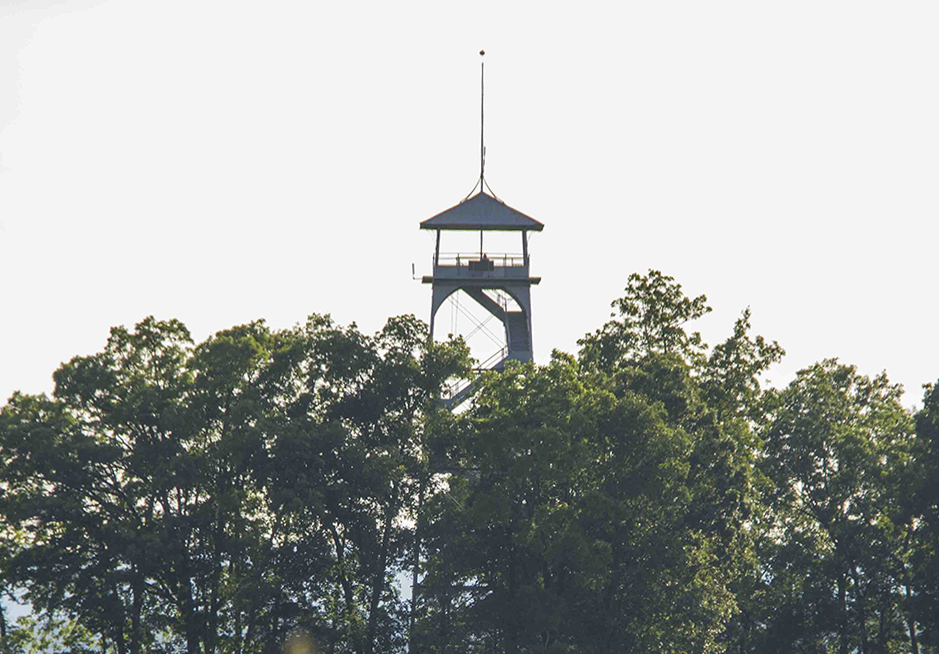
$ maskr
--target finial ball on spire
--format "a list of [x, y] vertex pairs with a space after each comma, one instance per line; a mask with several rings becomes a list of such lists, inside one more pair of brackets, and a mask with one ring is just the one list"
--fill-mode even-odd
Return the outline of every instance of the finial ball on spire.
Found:
[[485, 54], [485, 50], [480, 50], [480, 53], [479, 51], [480, 56], [484, 56]]

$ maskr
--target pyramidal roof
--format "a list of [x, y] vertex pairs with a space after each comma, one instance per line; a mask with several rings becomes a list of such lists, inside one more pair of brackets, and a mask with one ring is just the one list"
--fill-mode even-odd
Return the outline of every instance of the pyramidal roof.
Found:
[[518, 231], [526, 230], [541, 231], [545, 227], [542, 223], [511, 207], [493, 196], [481, 191], [475, 195], [448, 209], [420, 223], [420, 229], [461, 230], [495, 230]]

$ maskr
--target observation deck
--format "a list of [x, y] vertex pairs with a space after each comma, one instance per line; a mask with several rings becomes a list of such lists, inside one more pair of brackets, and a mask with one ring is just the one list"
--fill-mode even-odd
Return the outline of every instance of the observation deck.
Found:
[[495, 280], [505, 283], [517, 282], [529, 285], [536, 285], [541, 281], [541, 277], [531, 277], [529, 271], [530, 257], [520, 253], [493, 253], [441, 252], [435, 254], [433, 261], [433, 274], [422, 276], [422, 283], [428, 283], [457, 281], [473, 285], [485, 285]]

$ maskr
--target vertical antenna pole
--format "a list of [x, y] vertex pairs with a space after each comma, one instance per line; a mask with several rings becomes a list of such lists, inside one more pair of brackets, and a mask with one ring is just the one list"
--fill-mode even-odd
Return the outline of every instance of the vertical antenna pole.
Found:
[[[483, 191], [485, 160], [484, 129], [484, 61], [481, 61], [481, 149], [480, 153], [481, 159], [480, 182], [480, 192], [484, 192]], [[479, 54], [484, 58], [485, 51], [481, 50]]]

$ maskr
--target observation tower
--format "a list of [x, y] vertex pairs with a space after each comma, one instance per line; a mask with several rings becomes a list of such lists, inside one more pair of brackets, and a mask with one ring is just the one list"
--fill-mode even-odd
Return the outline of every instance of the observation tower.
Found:
[[[486, 312], [500, 321], [504, 327], [505, 346], [481, 364], [481, 369], [501, 370], [508, 359], [527, 363], [533, 359], [531, 309], [531, 288], [542, 280], [530, 274], [529, 233], [543, 231], [544, 224], [509, 206], [493, 193], [485, 178], [484, 111], [484, 63], [481, 72], [481, 116], [480, 177], [470, 194], [456, 205], [420, 223], [420, 228], [436, 232], [432, 275], [423, 276], [422, 281], [432, 286], [432, 299], [430, 325], [433, 334], [436, 314], [448, 297], [461, 290], [476, 302]], [[455, 232], [479, 232], [479, 248], [472, 251], [449, 251], [441, 245]], [[486, 236], [499, 234], [504, 243], [506, 233], [518, 234], [519, 251], [513, 252], [495, 252], [486, 249]], [[451, 405], [459, 404], [471, 391], [470, 383], [450, 396]]]

